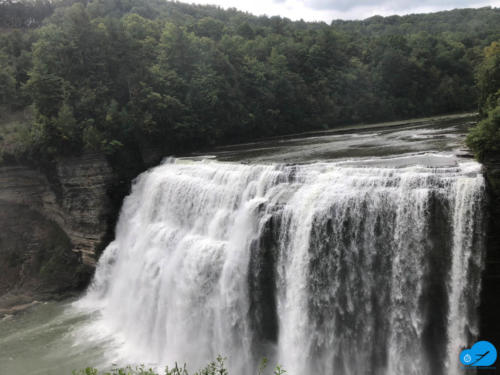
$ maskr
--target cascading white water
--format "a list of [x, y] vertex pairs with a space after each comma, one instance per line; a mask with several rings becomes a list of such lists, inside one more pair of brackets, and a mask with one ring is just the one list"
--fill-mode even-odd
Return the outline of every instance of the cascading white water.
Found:
[[[191, 369], [197, 369], [220, 354], [227, 356], [232, 374], [254, 374], [259, 357], [265, 356], [285, 367], [289, 374], [388, 374], [458, 374], [458, 353], [476, 336], [480, 276], [483, 261], [481, 208], [484, 198], [484, 183], [479, 164], [469, 160], [439, 167], [378, 165], [374, 162], [337, 162], [300, 165], [247, 165], [206, 161], [170, 160], [164, 164], [141, 175], [123, 205], [115, 239], [107, 248], [99, 261], [94, 281], [86, 297], [77, 305], [96, 308], [99, 313], [94, 325], [121, 340], [120, 353], [127, 362], [168, 364], [175, 361], [188, 363]], [[428, 155], [435, 159], [446, 159], [445, 154]]]

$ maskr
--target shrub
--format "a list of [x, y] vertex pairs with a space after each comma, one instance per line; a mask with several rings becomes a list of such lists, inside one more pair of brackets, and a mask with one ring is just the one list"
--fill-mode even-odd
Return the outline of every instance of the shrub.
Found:
[[500, 105], [488, 112], [488, 117], [484, 119], [471, 129], [466, 140], [467, 145], [471, 148], [477, 158], [481, 161], [490, 156], [492, 156], [498, 153], [500, 149]]
[[[97, 368], [88, 367], [82, 370], [73, 371], [73, 375], [160, 375], [160, 373], [151, 368], [147, 368], [143, 365], [133, 367], [129, 366], [122, 368], [114, 368], [109, 371], [101, 372]], [[219, 355], [216, 360], [211, 362], [205, 367], [197, 372], [193, 375], [229, 375], [229, 373], [225, 366], [225, 361], [226, 359]], [[181, 367], [176, 363], [173, 368], [166, 367], [164, 374], [167, 375], [190, 375], [185, 364]], [[258, 368], [258, 375], [262, 375], [266, 367], [268, 362], [266, 358], [263, 358]], [[283, 375], [287, 372], [279, 365], [277, 365], [273, 372], [273, 375]]]

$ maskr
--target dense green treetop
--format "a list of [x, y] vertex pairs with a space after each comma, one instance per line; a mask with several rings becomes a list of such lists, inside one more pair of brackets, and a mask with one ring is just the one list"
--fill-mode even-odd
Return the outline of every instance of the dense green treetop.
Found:
[[[475, 153], [479, 160], [494, 161], [500, 162], [500, 41], [494, 42], [489, 46], [484, 49], [484, 59], [477, 69], [477, 83], [479, 91], [479, 108], [480, 114], [483, 119], [471, 130], [467, 138], [467, 144]], [[496, 189], [500, 189], [500, 181], [496, 181]]]
[[[33, 114], [24, 155], [51, 157], [88, 151], [103, 151], [123, 159], [125, 154], [141, 159], [144, 149], [161, 149], [165, 154], [180, 153], [224, 143], [358, 122], [371, 122], [478, 109], [475, 69], [483, 60], [483, 49], [500, 38], [500, 9], [482, 8], [400, 17], [375, 17], [362, 21], [334, 21], [329, 25], [322, 23], [295, 22], [279, 17], [257, 17], [236, 10], [155, 0], [29, 1], [16, 2], [0, 0], [0, 105], [5, 113], [31, 108]], [[490, 81], [479, 81], [480, 91]], [[487, 98], [479, 96], [481, 106]]]

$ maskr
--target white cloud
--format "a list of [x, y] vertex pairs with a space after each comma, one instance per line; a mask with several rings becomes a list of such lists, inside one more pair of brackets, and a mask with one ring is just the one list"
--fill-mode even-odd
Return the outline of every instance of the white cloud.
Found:
[[303, 19], [307, 21], [322, 21], [329, 22], [334, 19], [362, 19], [376, 15], [386, 16], [396, 14], [424, 13], [457, 8], [474, 8], [486, 6], [500, 7], [500, 0], [421, 0], [417, 1], [411, 0], [249, 0], [190, 0], [195, 3], [216, 5], [226, 8], [234, 8], [254, 14], [271, 16], [278, 15], [295, 20]]

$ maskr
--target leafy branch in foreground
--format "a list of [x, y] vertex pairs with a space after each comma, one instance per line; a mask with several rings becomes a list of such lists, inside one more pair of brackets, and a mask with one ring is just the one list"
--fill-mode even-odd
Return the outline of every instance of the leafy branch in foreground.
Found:
[[[77, 371], [73, 371], [73, 375], [160, 375], [160, 373], [151, 368], [147, 368], [143, 365], [133, 367], [129, 366], [122, 368], [114, 368], [109, 371], [101, 372], [98, 369], [90, 367]], [[219, 355], [215, 361], [210, 362], [207, 366], [192, 375], [229, 375], [229, 372], [225, 366], [225, 358]], [[172, 368], [166, 367], [165, 370], [165, 375], [190, 375], [185, 364], [181, 367], [176, 363]], [[268, 362], [267, 358], [263, 358], [260, 363], [258, 369], [258, 375], [263, 375], [265, 369], [266, 369]], [[281, 365], [277, 365], [273, 372], [273, 375], [285, 375], [287, 371], [283, 369]]]

